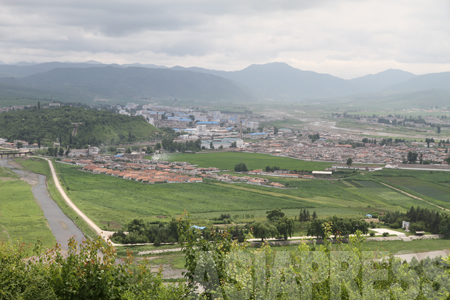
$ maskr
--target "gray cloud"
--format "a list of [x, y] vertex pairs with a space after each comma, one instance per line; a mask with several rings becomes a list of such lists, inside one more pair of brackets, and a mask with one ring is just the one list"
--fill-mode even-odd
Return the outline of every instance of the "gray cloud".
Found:
[[285, 61], [298, 68], [330, 73], [338, 76], [349, 77], [382, 71], [384, 67], [389, 68], [395, 67], [418, 73], [450, 69], [450, 2], [446, 0], [407, 0], [389, 1], [367, 0], [279, 0], [231, 0], [227, 1], [195, 0], [135, 0], [121, 1], [105, 0], [87, 1], [15, 0], [0, 2], [0, 60], [5, 62], [70, 60], [77, 61], [92, 59], [108, 63], [130, 63], [135, 62], [171, 65], [197, 66], [229, 70], [243, 68], [253, 63], [264, 63], [272, 61]]

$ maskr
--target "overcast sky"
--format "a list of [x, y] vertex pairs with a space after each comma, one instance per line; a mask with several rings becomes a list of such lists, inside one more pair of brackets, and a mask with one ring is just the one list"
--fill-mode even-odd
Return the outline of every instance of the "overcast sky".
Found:
[[54, 61], [69, 61], [78, 62], [94, 60], [104, 63], [142, 63], [170, 66], [193, 66], [224, 70], [240, 70], [252, 64], [262, 64], [270, 62], [285, 62], [296, 68], [330, 74], [344, 78], [352, 78], [393, 68], [400, 69], [418, 74], [450, 71], [450, 0], [444, 0], [207, 0], [4, 0], [0, 0], [0, 60], [4, 63], [15, 63], [21, 61], [45, 62]]

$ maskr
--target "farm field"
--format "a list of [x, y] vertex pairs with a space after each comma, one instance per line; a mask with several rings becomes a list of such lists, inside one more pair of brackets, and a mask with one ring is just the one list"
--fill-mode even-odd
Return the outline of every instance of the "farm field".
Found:
[[[20, 240], [26, 243], [35, 243], [39, 237], [42, 239], [43, 246], [50, 247], [56, 243], [55, 239], [49, 227], [43, 213], [33, 195], [31, 191], [31, 186], [22, 180], [0, 180], [0, 238], [11, 240]], [[0, 168], [0, 174], [4, 174], [11, 171]]]
[[406, 191], [412, 191], [420, 197], [426, 198], [428, 200], [435, 200], [431, 202], [433, 202], [448, 208], [450, 207], [450, 188], [446, 185], [433, 182], [413, 177], [384, 177], [378, 177], [382, 180], [388, 183], [396, 185], [402, 187]]
[[265, 219], [267, 209], [280, 208], [289, 216], [298, 216], [300, 209], [305, 208], [322, 216], [336, 215], [340, 216], [357, 217], [373, 211], [379, 212], [400, 210], [405, 211], [412, 205], [423, 205], [423, 203], [396, 192], [386, 187], [366, 188], [349, 188], [339, 185], [332, 181], [322, 180], [287, 179], [275, 178], [282, 183], [287, 184], [294, 189], [277, 189], [260, 186], [244, 184], [231, 184], [213, 181], [196, 184], [165, 184], [149, 185], [134, 181], [81, 171], [79, 167], [56, 162], [55, 166], [61, 181], [67, 192], [76, 205], [103, 229], [119, 229], [135, 218], [141, 218], [147, 221], [168, 221], [187, 210], [191, 215], [196, 224], [207, 224], [211, 218], [217, 217], [223, 213], [230, 214], [236, 222]]
[[201, 153], [194, 154], [168, 154], [159, 156], [160, 160], [177, 161], [184, 161], [204, 167], [216, 167], [222, 170], [234, 170], [235, 165], [242, 162], [246, 164], [249, 170], [263, 169], [267, 166], [278, 166], [282, 169], [311, 171], [314, 170], [323, 170], [328, 167], [331, 167], [332, 163], [296, 160], [291, 158], [272, 156], [267, 154], [228, 152], [206, 153]]

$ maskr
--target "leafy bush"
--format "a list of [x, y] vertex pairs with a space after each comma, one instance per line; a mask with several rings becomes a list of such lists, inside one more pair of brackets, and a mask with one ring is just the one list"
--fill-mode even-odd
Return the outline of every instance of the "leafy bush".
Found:
[[390, 234], [387, 232], [383, 232], [382, 235], [384, 237], [386, 237]]
[[99, 238], [95, 240], [86, 240], [80, 245], [71, 237], [67, 254], [63, 254], [59, 245], [44, 252], [39, 241], [32, 250], [31, 245], [17, 242], [12, 243], [0, 241], [0, 299], [22, 299], [26, 300], [45, 299], [66, 299], [70, 300], [87, 299], [175, 299], [181, 297], [187, 293], [186, 285], [182, 282], [175, 285], [167, 285], [162, 282], [161, 271], [155, 276], [149, 270], [148, 260], [139, 266], [133, 265], [131, 255], [120, 263], [117, 259], [114, 248], [110, 244], [106, 244]]

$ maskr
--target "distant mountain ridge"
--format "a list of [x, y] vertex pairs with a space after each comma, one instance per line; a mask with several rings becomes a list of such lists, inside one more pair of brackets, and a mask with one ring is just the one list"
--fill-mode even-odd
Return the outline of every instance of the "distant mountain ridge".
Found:
[[[94, 61], [89, 61], [84, 63], [56, 62], [29, 65], [25, 62], [15, 65], [0, 65], [0, 83], [9, 87], [5, 89], [0, 86], [0, 97], [4, 96], [2, 92], [8, 90], [10, 95], [16, 94], [20, 96], [19, 87], [38, 90], [45, 94], [58, 93], [69, 98], [79, 97], [87, 101], [96, 97], [120, 99], [131, 98], [138, 96], [147, 96], [157, 98], [169, 98], [237, 101], [260, 100], [277, 100], [308, 101], [315, 99], [349, 96], [356, 98], [360, 95], [370, 94], [370, 98], [385, 97], [386, 93], [408, 93], [433, 90], [450, 91], [450, 72], [421, 75], [415, 75], [409, 72], [393, 69], [348, 80], [326, 74], [297, 69], [281, 62], [277, 62], [260, 65], [252, 65], [240, 71], [228, 71], [212, 70], [196, 67], [187, 68], [179, 66], [169, 68], [152, 64], [105, 65]], [[439, 93], [440, 97], [447, 93]], [[7, 80], [6, 77], [15, 77]]]
[[173, 98], [236, 101], [257, 100], [254, 96], [241, 88], [231, 81], [221, 77], [188, 71], [177, 71], [166, 69], [147, 68], [137, 67], [120, 68], [109, 66], [101, 66], [88, 68], [59, 68], [21, 78], [2, 78], [0, 83], [7, 84], [17, 87], [30, 88], [44, 91], [48, 91], [75, 96], [86, 101], [98, 97], [123, 100], [130, 100], [137, 96], [142, 96], [163, 99]]

